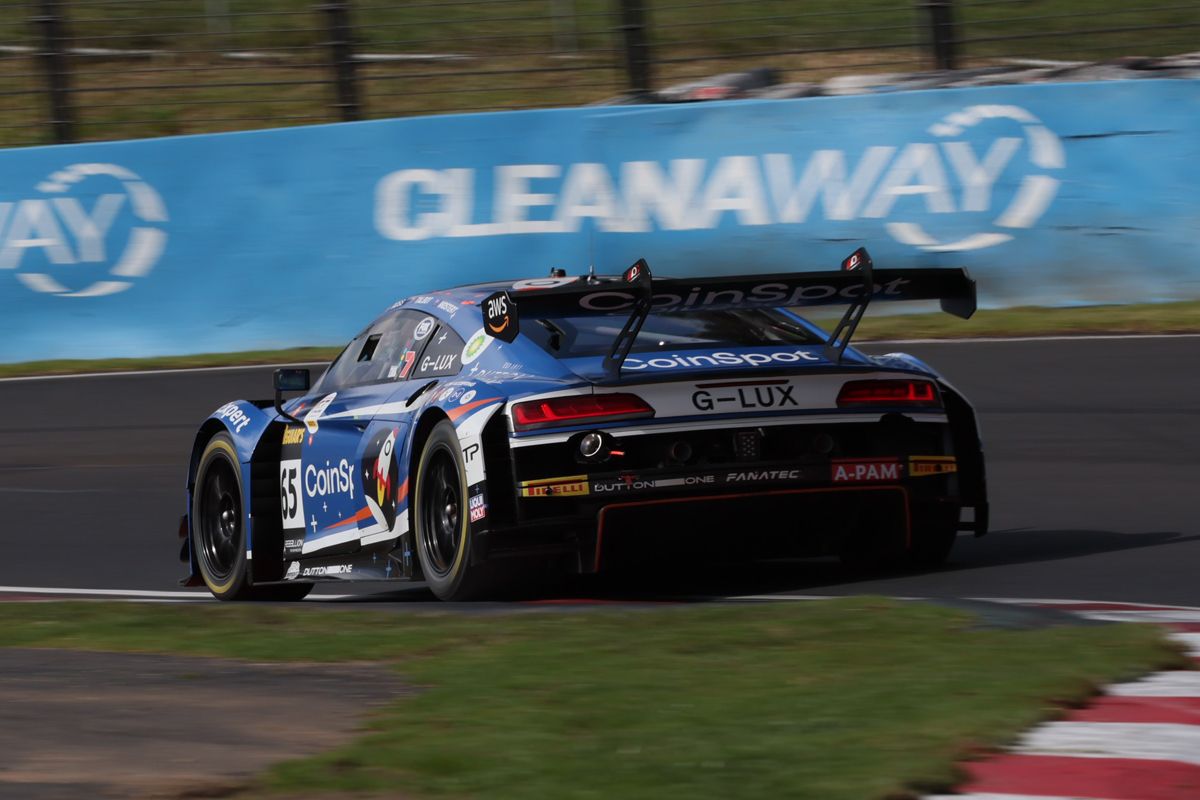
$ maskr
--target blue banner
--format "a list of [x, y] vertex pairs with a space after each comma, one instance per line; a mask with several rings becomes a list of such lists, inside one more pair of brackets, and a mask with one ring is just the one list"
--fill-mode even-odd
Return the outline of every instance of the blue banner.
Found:
[[1200, 81], [1141, 80], [903, 92], [843, 97], [631, 107], [603, 107], [418, 118], [152, 140], [0, 151], [0, 361], [216, 352], [343, 342], [397, 298], [430, 289], [490, 279], [544, 276], [551, 267], [614, 273], [644, 256], [658, 275], [690, 275], [828, 269], [862, 243], [881, 267], [966, 265], [979, 281], [983, 307], [1154, 301], [1200, 297], [1200, 255], [1195, 244], [1200, 202]]

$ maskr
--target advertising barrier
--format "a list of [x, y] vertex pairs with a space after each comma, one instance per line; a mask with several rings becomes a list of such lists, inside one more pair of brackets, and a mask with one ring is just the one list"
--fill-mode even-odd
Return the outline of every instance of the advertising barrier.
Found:
[[0, 151], [0, 361], [216, 352], [344, 342], [397, 297], [465, 282], [543, 276], [552, 267], [614, 274], [644, 256], [659, 276], [832, 269], [855, 247], [866, 244], [879, 267], [966, 266], [978, 280], [982, 307], [1157, 301], [1200, 297], [1200, 81], [1146, 80], [902, 92], [856, 96], [652, 106], [601, 107], [415, 118], [213, 135]]

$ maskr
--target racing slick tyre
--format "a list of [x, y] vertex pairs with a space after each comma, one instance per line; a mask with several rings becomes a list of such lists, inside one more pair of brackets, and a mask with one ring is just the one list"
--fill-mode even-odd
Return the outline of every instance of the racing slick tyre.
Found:
[[220, 600], [300, 600], [312, 590], [311, 584], [253, 587], [250, 582], [249, 564], [246, 558], [243, 494], [240, 465], [231, 437], [221, 432], [211, 439], [201, 455], [192, 500], [192, 545], [201, 576], [211, 593]]
[[241, 472], [236, 450], [229, 434], [219, 433], [210, 440], [201, 455], [192, 498], [191, 518], [193, 551], [203, 581], [214, 596], [222, 600], [248, 599], [250, 592], [245, 548]]
[[449, 601], [473, 600], [484, 596], [492, 587], [484, 566], [471, 564], [471, 540], [466, 509], [467, 487], [459, 440], [452, 424], [444, 419], [433, 428], [423, 446], [415, 472], [415, 489], [411, 513], [419, 562], [425, 580], [438, 599]]

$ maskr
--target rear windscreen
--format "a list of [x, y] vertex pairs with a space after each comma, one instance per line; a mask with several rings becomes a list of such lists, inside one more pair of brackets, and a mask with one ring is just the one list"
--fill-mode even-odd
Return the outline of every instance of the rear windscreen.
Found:
[[[733, 309], [675, 313], [649, 314], [630, 352], [649, 352], [687, 348], [705, 348], [715, 346], [755, 346], [779, 344], [823, 344], [824, 338], [791, 315], [775, 309]], [[557, 317], [522, 321], [521, 332], [557, 358], [607, 355], [628, 318], [618, 315]]]

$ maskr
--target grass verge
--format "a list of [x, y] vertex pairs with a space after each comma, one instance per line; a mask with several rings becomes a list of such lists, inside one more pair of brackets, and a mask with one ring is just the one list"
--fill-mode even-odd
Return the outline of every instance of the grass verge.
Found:
[[[1200, 333], [1200, 300], [1173, 303], [1067, 308], [1023, 307], [977, 311], [970, 321], [939, 313], [867, 317], [863, 319], [855, 338], [856, 342], [881, 339], [1003, 337], [1047, 335]], [[35, 361], [0, 365], [0, 377], [44, 375], [266, 364], [328, 362], [340, 352], [340, 347], [303, 347], [281, 350], [126, 359]], [[822, 319], [827, 328], [833, 324], [829, 319]]]
[[558, 614], [464, 615], [441, 613], [379, 613], [259, 607], [187, 607], [87, 603], [0, 605], [0, 646], [119, 649], [274, 660], [387, 661], [425, 691], [398, 701], [373, 719], [359, 740], [326, 755], [279, 765], [258, 781], [253, 796], [270, 789], [295, 794], [350, 791], [385, 792], [402, 786], [406, 797], [566, 798], [647, 797], [662, 799], [816, 797], [828, 800], [907, 797], [906, 792], [943, 789], [955, 781], [954, 760], [1006, 741], [1063, 705], [1079, 703], [1099, 685], [1186, 662], [1150, 626], [1114, 625], [1008, 631], [976, 629], [970, 615], [939, 607], [874, 598], [853, 598], [835, 601]]

